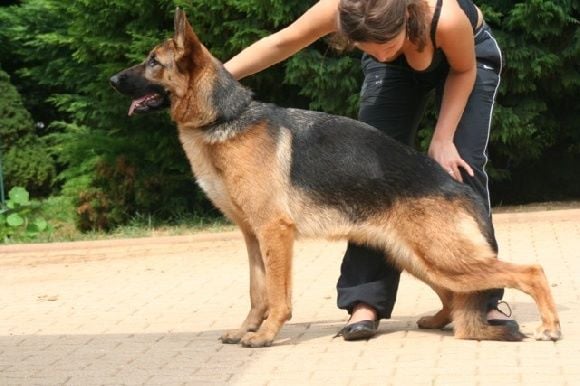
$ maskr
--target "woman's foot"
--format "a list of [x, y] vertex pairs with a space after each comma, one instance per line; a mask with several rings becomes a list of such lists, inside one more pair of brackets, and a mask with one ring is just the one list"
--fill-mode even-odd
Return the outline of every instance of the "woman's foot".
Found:
[[353, 309], [349, 320], [346, 326], [339, 331], [336, 336], [342, 336], [344, 340], [349, 341], [355, 340], [370, 339], [376, 334], [378, 326], [377, 313], [375, 309], [364, 303], [358, 303]]

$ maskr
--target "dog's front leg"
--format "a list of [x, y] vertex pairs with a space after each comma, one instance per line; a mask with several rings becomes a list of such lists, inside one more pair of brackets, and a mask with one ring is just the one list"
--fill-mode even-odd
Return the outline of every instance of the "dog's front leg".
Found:
[[242, 229], [248, 253], [250, 268], [250, 290], [251, 308], [246, 318], [239, 329], [231, 330], [224, 333], [220, 338], [223, 343], [239, 343], [243, 336], [248, 332], [252, 332], [257, 331], [265, 318], [268, 308], [268, 302], [266, 288], [264, 263], [257, 238], [251, 231]]
[[447, 325], [452, 322], [452, 316], [453, 292], [440, 287], [433, 284], [429, 284], [439, 297], [442, 303], [443, 307], [442, 309], [438, 311], [435, 315], [423, 317], [417, 321], [418, 327], [424, 329], [443, 329]]
[[268, 310], [268, 316], [257, 332], [247, 332], [240, 341], [244, 347], [263, 347], [270, 346], [284, 323], [291, 318], [291, 274], [292, 252], [294, 240], [294, 227], [291, 222], [284, 219], [279, 218], [261, 227], [258, 233], [258, 238], [263, 259], [265, 264], [267, 296], [269, 305]]

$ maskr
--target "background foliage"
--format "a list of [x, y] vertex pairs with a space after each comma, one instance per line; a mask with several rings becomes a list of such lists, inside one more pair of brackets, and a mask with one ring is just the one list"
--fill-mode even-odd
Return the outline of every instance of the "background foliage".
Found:
[[42, 194], [48, 190], [56, 173], [55, 165], [52, 159], [45, 151], [43, 141], [38, 134], [30, 113], [23, 106], [22, 99], [15, 87], [11, 84], [8, 74], [0, 69], [0, 88], [1, 92], [0, 103], [0, 132], [1, 136], [0, 151], [5, 181], [6, 186], [23, 186], [35, 194]]
[[22, 187], [13, 187], [8, 193], [8, 197], [5, 207], [0, 207], [0, 242], [10, 242], [16, 240], [20, 240], [29, 241], [36, 238], [41, 232], [50, 232], [52, 229], [45, 219], [39, 214], [40, 210], [40, 203], [30, 200], [29, 196], [29, 192]]
[[[312, 4], [311, 0], [132, 0], [23, 0], [0, 8], [0, 65], [5, 72], [0, 72], [0, 126], [1, 148], [8, 186], [24, 185], [36, 196], [63, 195], [74, 200], [80, 229], [110, 229], [137, 216], [152, 216], [157, 219], [168, 220], [187, 215], [212, 216], [218, 215], [196, 186], [167, 114], [161, 113], [127, 118], [128, 101], [108, 87], [108, 78], [121, 69], [141, 60], [151, 47], [172, 34], [174, 6], [183, 7], [200, 38], [217, 58], [225, 61], [255, 40], [287, 25]], [[579, 3], [571, 0], [550, 1], [542, 0], [509, 1], [503, 0], [477, 0], [503, 49], [506, 60], [491, 139], [492, 196], [496, 203], [515, 203], [580, 197], [580, 115], [578, 106], [580, 33], [578, 27]], [[257, 99], [289, 106], [315, 109], [355, 117], [361, 78], [358, 52], [338, 56], [324, 41], [319, 41], [287, 61], [242, 81], [254, 91]], [[433, 112], [427, 114], [417, 145], [425, 147], [433, 125]]]

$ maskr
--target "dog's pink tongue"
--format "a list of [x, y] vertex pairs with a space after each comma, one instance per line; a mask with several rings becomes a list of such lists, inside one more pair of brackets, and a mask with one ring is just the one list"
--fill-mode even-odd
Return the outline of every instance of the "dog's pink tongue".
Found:
[[129, 116], [133, 115], [134, 111], [139, 104], [141, 103], [143, 98], [141, 98], [139, 99], [133, 100], [131, 104], [128, 112], [128, 116]]
[[136, 107], [139, 102], [137, 100], [133, 100], [131, 104], [128, 112], [128, 116], [131, 116], [133, 114]]
[[128, 114], [130, 116], [132, 115], [137, 107], [148, 98], [148, 95], [147, 95], [140, 98], [133, 100], [129, 109]]

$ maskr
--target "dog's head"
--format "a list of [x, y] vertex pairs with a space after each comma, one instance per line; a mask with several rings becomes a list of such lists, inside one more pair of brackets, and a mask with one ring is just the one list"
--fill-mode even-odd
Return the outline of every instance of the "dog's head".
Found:
[[194, 78], [198, 78], [206, 69], [208, 61], [211, 61], [211, 56], [203, 46], [195, 34], [184, 12], [177, 7], [174, 20], [175, 30], [173, 38], [167, 40], [153, 49], [142, 63], [119, 72], [110, 78], [111, 85], [122, 94], [129, 96], [133, 99], [129, 109], [129, 115], [160, 110], [169, 107], [175, 98], [183, 98]]

